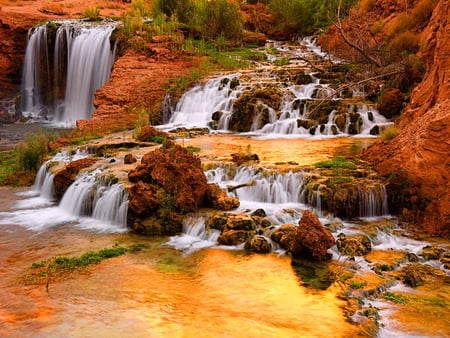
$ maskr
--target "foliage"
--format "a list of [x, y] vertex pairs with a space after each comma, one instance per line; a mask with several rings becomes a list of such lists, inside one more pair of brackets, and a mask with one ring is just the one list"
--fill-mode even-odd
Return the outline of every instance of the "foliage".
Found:
[[420, 48], [420, 36], [417, 34], [410, 31], [406, 31], [398, 34], [393, 37], [389, 44], [389, 49], [393, 54], [400, 55], [404, 53], [409, 54], [414, 54], [418, 52]]
[[48, 151], [48, 145], [50, 141], [54, 139], [54, 136], [47, 134], [41, 130], [35, 133], [31, 133], [27, 135], [24, 141], [20, 141], [16, 148], [17, 152], [17, 170], [31, 171], [34, 172], [38, 169], [42, 162], [44, 156]]
[[398, 128], [396, 126], [392, 125], [385, 129], [381, 132], [380, 136], [383, 141], [387, 141], [391, 140], [397, 136], [399, 132]]
[[274, 62], [275, 65], [278, 66], [282, 66], [287, 65], [289, 64], [289, 60], [286, 58], [282, 58], [280, 59], [276, 59]]
[[4, 181], [6, 177], [10, 176], [14, 171], [14, 168], [16, 164], [17, 153], [16, 151], [12, 151], [10, 152], [6, 152], [0, 153], [0, 184]]
[[360, 289], [364, 288], [367, 284], [366, 282], [362, 282], [350, 281], [349, 286], [352, 289]]
[[408, 299], [408, 297], [401, 294], [386, 292], [386, 293], [382, 295], [382, 298], [393, 302], [397, 304], [403, 304], [407, 303]]
[[371, 11], [375, 9], [376, 5], [376, 1], [374, 0], [361, 0], [358, 4], [358, 8], [364, 13], [370, 12]]
[[319, 162], [314, 165], [318, 168], [328, 168], [326, 169], [333, 168], [354, 169], [356, 168], [355, 163], [351, 162], [345, 158], [341, 157], [335, 157], [328, 161], [320, 162]]
[[186, 149], [191, 152], [200, 152], [201, 150], [201, 148], [193, 146], [187, 146]]
[[[329, 1], [323, 0], [293, 0], [289, 1], [283, 0], [270, 0], [269, 8], [276, 21], [280, 23], [278, 28], [283, 29], [289, 28], [294, 29], [299, 33], [302, 34], [310, 33], [319, 28], [325, 27], [330, 24], [330, 18], [334, 17], [337, 11], [339, 0], [333, 0]], [[355, 1], [353, 0], [344, 0], [342, 3], [342, 7], [341, 12], [343, 13], [350, 8]]]
[[96, 6], [91, 6], [89, 7], [83, 11], [83, 17], [87, 18], [88, 20], [93, 21], [98, 20], [100, 17], [100, 8]]

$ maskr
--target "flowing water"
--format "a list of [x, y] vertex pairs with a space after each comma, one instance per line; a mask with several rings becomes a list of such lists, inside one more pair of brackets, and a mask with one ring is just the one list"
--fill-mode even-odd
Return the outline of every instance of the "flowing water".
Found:
[[[91, 155], [79, 151], [74, 154], [61, 152], [40, 168], [33, 188], [24, 190], [0, 188], [0, 336], [67, 337], [308, 337], [356, 337], [364, 334], [345, 314], [346, 302], [339, 297], [342, 291], [338, 283], [329, 285], [325, 290], [307, 286], [306, 278], [276, 244], [272, 242], [273, 253], [264, 255], [248, 254], [241, 246], [229, 247], [217, 245], [218, 232], [204, 225], [210, 214], [204, 212], [186, 217], [182, 234], [168, 238], [149, 237], [128, 233], [126, 227], [128, 196], [123, 186], [111, 180], [105, 164], [89, 172], [81, 172], [58, 203], [55, 199], [52, 168], [55, 162], [68, 162]], [[287, 223], [297, 224], [306, 208], [318, 214], [322, 223], [343, 223], [332, 235], [361, 233], [361, 227], [372, 222], [396, 222], [388, 214], [384, 186], [360, 187], [358, 207], [359, 220], [341, 220], [323, 210], [319, 191], [313, 199], [306, 197], [304, 187], [308, 173], [297, 169], [348, 151], [357, 152], [371, 143], [372, 130], [390, 124], [374, 108], [362, 103], [352, 104], [346, 112], [345, 129], [338, 129], [335, 111], [331, 112], [326, 122], [313, 130], [299, 126], [299, 120], [308, 119], [310, 101], [329, 95], [333, 89], [314, 77], [312, 83], [300, 85], [284, 84], [281, 107], [261, 107], [268, 112], [269, 122], [261, 127], [261, 114], [257, 114], [247, 135], [232, 135], [228, 133], [233, 104], [253, 81], [272, 81], [265, 79], [271, 70], [248, 74], [239, 73], [217, 77], [185, 93], [162, 127], [168, 129], [179, 126], [208, 128], [222, 133], [178, 141], [185, 145], [200, 146], [202, 159], [213, 162], [211, 169], [205, 171], [208, 181], [225, 188], [245, 185], [229, 193], [240, 199], [240, 206], [235, 212], [251, 214], [256, 209], [264, 209], [274, 228]], [[41, 61], [35, 66], [26, 64], [23, 106], [32, 115], [44, 115], [53, 122], [69, 123], [80, 118], [89, 118], [92, 111], [92, 91], [106, 81], [114, 55], [109, 39], [113, 27], [77, 28], [63, 24], [57, 29], [52, 53], [46, 47], [48, 25], [36, 28], [30, 39], [26, 54]], [[33, 283], [29, 278], [31, 264], [57, 256], [78, 256], [88, 251], [117, 246], [131, 247], [135, 245], [140, 249], [55, 280], [47, 280], [47, 285]], [[399, 251], [416, 254], [428, 243], [410, 239], [400, 233], [380, 231], [372, 241], [373, 249], [382, 252]], [[424, 329], [406, 333], [404, 325], [388, 325], [395, 309], [388, 311], [379, 299], [374, 299], [381, 309], [383, 327], [379, 337], [414, 336], [416, 331], [432, 337], [432, 331]], [[261, 157], [258, 167], [246, 166], [234, 167], [219, 162], [229, 162], [230, 153], [242, 151], [242, 146]], [[323, 58], [323, 53], [309, 40], [305, 40], [306, 48], [301, 51], [275, 45], [279, 52]], [[41, 77], [61, 68], [67, 69], [68, 78], [57, 75], [48, 84], [52, 89], [65, 88], [56, 95], [46, 97]], [[351, 118], [356, 114], [359, 121], [358, 138], [341, 138], [350, 134]], [[360, 273], [372, 272], [371, 262], [357, 256], [354, 263], [360, 265]], [[331, 250], [335, 262], [344, 259], [334, 246]], [[94, 80], [79, 75], [97, 69]], [[213, 113], [221, 112], [216, 125], [212, 127]], [[99, 64], [94, 61], [98, 55], [109, 62]], [[446, 327], [442, 331], [445, 335], [450, 330]], [[94, 44], [100, 48], [85, 48]]]
[[26, 51], [22, 82], [21, 109], [24, 115], [50, 121], [59, 126], [73, 126], [76, 120], [90, 118], [94, 110], [93, 101], [93, 93], [103, 85], [109, 78], [115, 55], [115, 48], [109, 39], [114, 28], [114, 24], [90, 25], [75, 21], [63, 21], [40, 26], [31, 31]]

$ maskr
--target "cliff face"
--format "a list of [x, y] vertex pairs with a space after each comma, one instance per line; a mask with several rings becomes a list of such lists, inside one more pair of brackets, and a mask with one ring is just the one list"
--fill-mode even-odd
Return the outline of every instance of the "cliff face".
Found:
[[424, 32], [427, 39], [422, 51], [427, 67], [427, 71], [422, 83], [415, 88], [412, 94], [410, 103], [400, 120], [399, 124], [402, 129], [398, 136], [387, 142], [380, 142], [371, 147], [364, 155], [366, 159], [375, 164], [377, 170], [382, 174], [391, 178], [390, 188], [392, 195], [397, 197], [393, 204], [407, 220], [421, 225], [424, 230], [432, 234], [450, 236], [450, 119], [450, 4], [450, 0], [441, 0], [435, 9], [428, 25]]

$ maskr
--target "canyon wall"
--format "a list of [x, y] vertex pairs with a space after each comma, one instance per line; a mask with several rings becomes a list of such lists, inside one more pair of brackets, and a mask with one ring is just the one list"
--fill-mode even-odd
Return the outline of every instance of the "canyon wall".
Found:
[[427, 66], [427, 71], [423, 80], [414, 90], [411, 96], [411, 101], [399, 121], [400, 132], [398, 136], [389, 141], [377, 143], [365, 152], [364, 157], [373, 163], [378, 171], [390, 179], [390, 191], [397, 199], [392, 203], [407, 221], [420, 224], [422, 228], [431, 234], [449, 236], [450, 228], [450, 111], [450, 0], [441, 0], [435, 9], [428, 25], [424, 32], [426, 39], [421, 52]]

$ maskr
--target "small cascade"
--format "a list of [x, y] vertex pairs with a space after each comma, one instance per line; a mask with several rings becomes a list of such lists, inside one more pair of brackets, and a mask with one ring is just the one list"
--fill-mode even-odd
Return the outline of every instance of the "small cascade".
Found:
[[226, 167], [221, 167], [205, 172], [209, 182], [218, 184], [223, 187], [230, 186], [235, 186], [243, 184], [249, 184], [236, 190], [232, 193], [242, 201], [276, 204], [297, 203], [303, 203], [302, 193], [303, 181], [303, 172], [289, 172], [283, 175], [276, 173], [256, 169], [252, 167], [240, 166], [233, 177], [227, 172]]
[[168, 127], [184, 126], [191, 127], [209, 127], [209, 123], [213, 120], [213, 113], [220, 111], [222, 116], [218, 120], [217, 130], [228, 130], [228, 120], [231, 113], [233, 104], [240, 92], [233, 89], [234, 84], [233, 79], [240, 74], [234, 74], [232, 75], [223, 76], [210, 80], [205, 85], [198, 85], [184, 94], [178, 103], [169, 121]]
[[102, 172], [98, 169], [88, 173], [84, 173], [80, 174], [76, 181], [71, 185], [65, 193], [60, 203], [59, 207], [69, 213], [76, 216], [91, 216], [96, 219], [126, 229], [126, 225], [128, 205], [128, 193], [118, 184], [112, 184], [106, 180], [97, 177]]
[[41, 166], [36, 176], [36, 178], [32, 188], [33, 191], [39, 192], [39, 197], [49, 200], [53, 200], [55, 198], [54, 191], [54, 184], [53, 180], [54, 176], [49, 170], [49, 161]]
[[68, 21], [45, 24], [34, 29], [27, 44], [22, 82], [21, 109], [24, 114], [36, 118], [42, 118], [58, 124], [72, 126], [77, 119], [89, 119], [94, 111], [93, 100], [94, 92], [103, 85], [109, 78], [115, 54], [114, 46], [111, 46], [110, 37], [115, 25], [101, 25], [89, 26], [80, 22]]
[[389, 215], [387, 198], [387, 194], [385, 186], [381, 184], [378, 184], [373, 186], [367, 187], [358, 186], [359, 213], [359, 217], [371, 217], [384, 216]]

